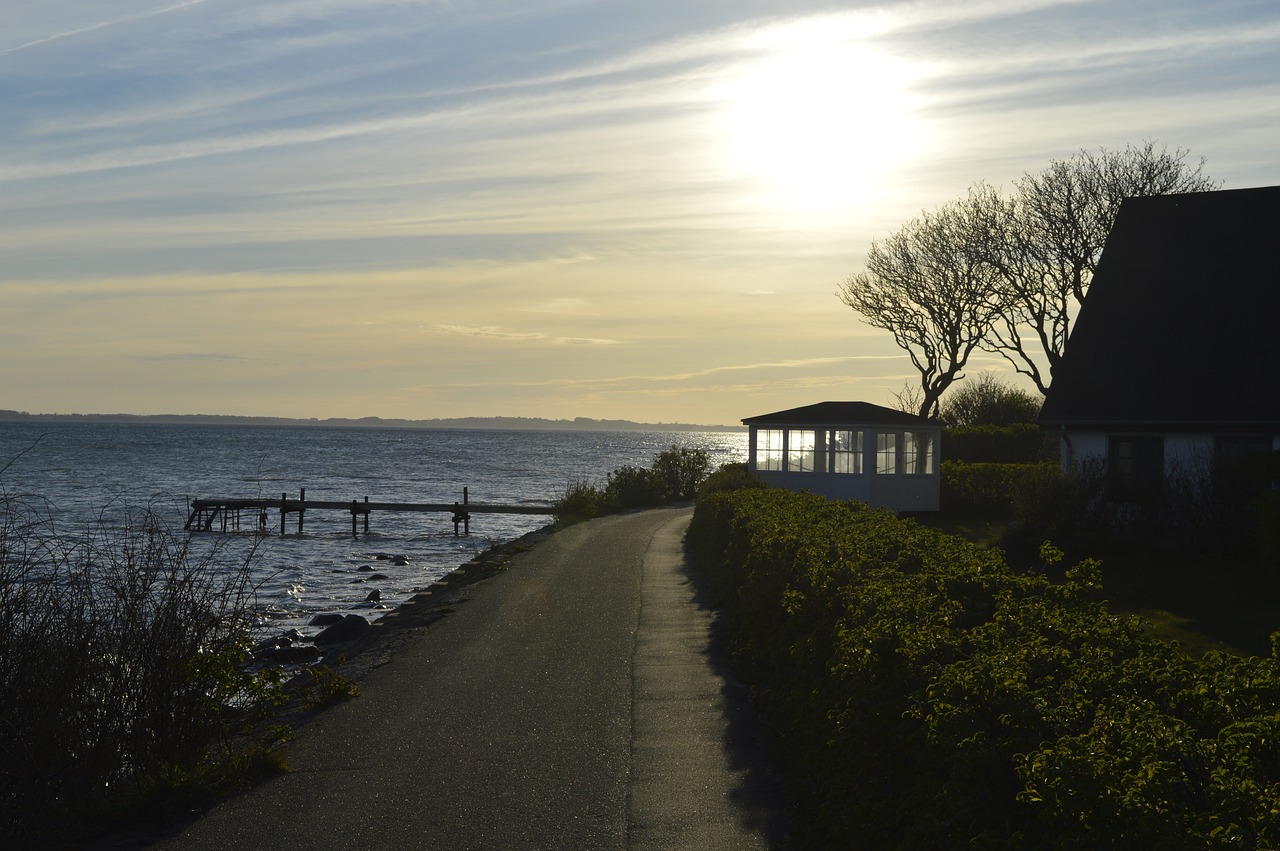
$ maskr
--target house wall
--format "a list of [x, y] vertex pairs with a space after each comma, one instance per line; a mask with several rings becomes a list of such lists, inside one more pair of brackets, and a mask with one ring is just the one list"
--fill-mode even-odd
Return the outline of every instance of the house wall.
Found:
[[[1164, 467], [1166, 474], [1210, 470], [1215, 452], [1215, 433], [1193, 432], [1162, 433], [1157, 431], [1062, 431], [1061, 454], [1064, 473], [1069, 473], [1079, 465], [1093, 463], [1104, 465], [1108, 459], [1109, 438], [1122, 433], [1129, 436], [1154, 436], [1163, 438], [1164, 454]], [[1272, 435], [1272, 450], [1280, 450], [1280, 435]]]
[[[895, 511], [937, 511], [940, 507], [940, 429], [900, 429], [853, 425], [819, 425], [796, 423], [749, 427], [748, 467], [763, 481], [770, 485], [796, 491], [804, 490], [831, 499], [856, 499], [878, 507], [885, 507]], [[786, 435], [792, 430], [815, 431], [817, 457], [814, 471], [771, 470], [757, 469], [758, 431], [762, 429], [779, 429]], [[863, 432], [862, 473], [835, 473], [827, 470], [827, 451], [830, 432], [851, 430]], [[927, 434], [932, 441], [932, 471], [928, 473], [904, 473], [904, 434], [908, 431]], [[882, 433], [895, 435], [895, 474], [877, 473], [877, 436]]]

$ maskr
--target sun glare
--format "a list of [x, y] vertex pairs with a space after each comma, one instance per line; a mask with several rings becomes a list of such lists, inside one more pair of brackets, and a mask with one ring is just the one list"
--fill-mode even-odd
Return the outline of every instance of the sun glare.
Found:
[[764, 183], [771, 198], [799, 208], [824, 209], [856, 203], [858, 194], [870, 190], [880, 177], [908, 159], [921, 144], [920, 130], [912, 115], [908, 87], [912, 74], [907, 64], [890, 59], [861, 42], [840, 40], [809, 29], [777, 45], [735, 77], [724, 90], [724, 129], [729, 160], [735, 171]]

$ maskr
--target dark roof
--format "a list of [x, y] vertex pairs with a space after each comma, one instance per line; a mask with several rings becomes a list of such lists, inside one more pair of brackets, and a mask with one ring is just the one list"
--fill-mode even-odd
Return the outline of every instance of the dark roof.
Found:
[[870, 403], [857, 401], [826, 401], [805, 406], [743, 419], [743, 424], [752, 425], [784, 424], [789, 425], [859, 425], [928, 426], [937, 427], [941, 424], [936, 421]]
[[1134, 198], [1124, 200], [1066, 347], [1065, 358], [1053, 377], [1040, 417], [1041, 424], [1189, 428], [1280, 428], [1280, 394], [1276, 379], [1278, 327], [1280, 320], [1280, 188], [1276, 187]]

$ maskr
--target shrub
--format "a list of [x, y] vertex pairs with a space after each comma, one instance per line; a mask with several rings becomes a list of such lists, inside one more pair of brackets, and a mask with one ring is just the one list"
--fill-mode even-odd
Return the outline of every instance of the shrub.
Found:
[[985, 425], [948, 429], [943, 432], [941, 444], [942, 457], [950, 460], [971, 463], [1027, 464], [1055, 460], [1059, 457], [1057, 437], [1044, 432], [1037, 424], [1018, 423], [1007, 426]]
[[[840, 503], [778, 489], [721, 492], [699, 502], [688, 536], [697, 567], [708, 577], [739, 654], [757, 677], [756, 692], [776, 728], [795, 793], [798, 845], [819, 848], [1272, 848], [1280, 841], [1280, 634], [1268, 659], [1242, 659], [1211, 653], [1199, 660], [1145, 634], [1136, 619], [1116, 617], [1104, 608], [1099, 563], [1087, 560], [1067, 569], [1061, 584], [1036, 571], [1012, 571], [1001, 554], [856, 503]], [[1062, 557], [1055, 547], [1040, 548], [1046, 566]]]
[[693, 500], [700, 486], [707, 476], [710, 462], [706, 450], [677, 447], [673, 445], [670, 449], [657, 454], [653, 462], [652, 472], [659, 481], [663, 499], [667, 501]]
[[571, 483], [556, 507], [557, 516], [570, 522], [630, 508], [652, 507], [675, 501], [693, 499], [706, 477], [709, 466], [708, 454], [703, 450], [674, 447], [657, 453], [651, 467], [646, 469], [628, 465], [618, 468], [609, 474], [603, 491], [585, 481]]
[[647, 469], [626, 465], [615, 470], [607, 476], [606, 494], [622, 509], [655, 506], [663, 502], [665, 494], [664, 483], [653, 468]]
[[610, 506], [608, 496], [594, 485], [585, 480], [577, 480], [569, 484], [555, 506], [557, 518], [564, 522], [576, 522], [593, 518], [608, 511]]
[[215, 545], [201, 556], [193, 553], [190, 539], [171, 534], [150, 514], [117, 533], [100, 529], [81, 541], [58, 538], [48, 517], [17, 500], [0, 499], [0, 709], [6, 746], [0, 749], [0, 821], [7, 836], [28, 842], [51, 830], [76, 831], [101, 814], [136, 801], [138, 790], [161, 788], [171, 778], [185, 778], [236, 753], [236, 734], [279, 694], [279, 672], [254, 673], [243, 665], [250, 643], [252, 589], [248, 581], [251, 557], [228, 563], [223, 548]]
[[1055, 463], [1022, 464], [971, 463], [945, 461], [941, 464], [940, 497], [943, 510], [967, 513], [971, 512], [990, 514], [1005, 518], [1034, 522], [1040, 520], [1049, 505], [1053, 505], [1059, 497], [1054, 487], [1061, 477], [1060, 467]]
[[715, 493], [750, 488], [763, 488], [768, 487], [762, 480], [750, 471], [747, 462], [735, 462], [722, 465], [718, 470], [707, 477], [699, 487], [697, 498], [704, 499]]
[[980, 426], [1009, 426], [1016, 423], [1035, 423], [1040, 411], [1043, 400], [1039, 397], [1013, 387], [1002, 381], [994, 372], [987, 371], [979, 374], [977, 378], [960, 382], [946, 395], [940, 407], [940, 417], [948, 426], [965, 428]]

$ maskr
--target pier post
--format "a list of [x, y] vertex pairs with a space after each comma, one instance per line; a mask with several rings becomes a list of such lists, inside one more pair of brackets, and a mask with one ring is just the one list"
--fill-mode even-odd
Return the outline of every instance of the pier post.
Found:
[[357, 505], [357, 500], [353, 499], [351, 502], [351, 520], [352, 534], [353, 538], [357, 537], [357, 516], [358, 512]]
[[[370, 512], [367, 506], [364, 512], [363, 529], [365, 534], [367, 535], [369, 531], [369, 518]], [[366, 507], [369, 501], [369, 497], [365, 495], [364, 500]]]
[[286, 509], [287, 493], [281, 493], [280, 514], [280, 534], [283, 536], [286, 532], [286, 521], [287, 511]]
[[300, 495], [298, 513], [298, 519], [297, 530], [300, 535], [303, 531], [305, 500], [305, 488], [300, 488]]

